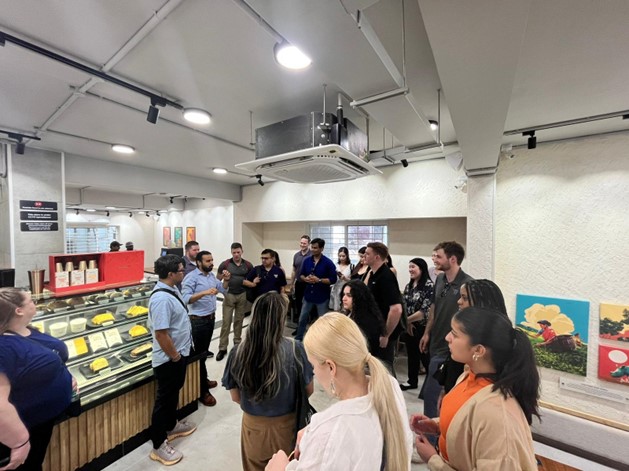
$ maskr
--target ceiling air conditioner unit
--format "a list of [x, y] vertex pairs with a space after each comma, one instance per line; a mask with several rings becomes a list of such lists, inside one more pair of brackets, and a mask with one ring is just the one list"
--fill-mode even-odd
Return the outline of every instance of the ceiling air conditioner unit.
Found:
[[366, 156], [368, 145], [366, 135], [350, 121], [341, 117], [343, 125], [340, 125], [336, 116], [331, 114], [325, 114], [325, 122], [323, 113], [312, 113], [264, 127], [256, 130], [256, 160], [249, 162], [237, 164], [237, 168], [273, 179], [295, 183], [325, 183], [350, 180], [369, 175], [382, 174], [379, 170], [358, 155]]

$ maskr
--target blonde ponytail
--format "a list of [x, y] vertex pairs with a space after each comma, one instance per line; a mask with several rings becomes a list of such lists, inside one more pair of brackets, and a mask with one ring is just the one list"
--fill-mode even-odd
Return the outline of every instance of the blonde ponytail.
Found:
[[381, 426], [385, 451], [386, 466], [384, 471], [397, 471], [408, 468], [409, 459], [404, 430], [406, 424], [399, 415], [397, 403], [388, 371], [379, 359], [371, 356], [368, 351], [366, 340], [355, 322], [342, 313], [329, 313], [317, 320], [309, 329], [304, 340], [304, 345], [308, 355], [322, 360], [329, 359], [335, 362], [337, 366], [343, 368], [352, 373], [363, 372], [366, 364], [369, 368], [371, 376], [368, 388]]

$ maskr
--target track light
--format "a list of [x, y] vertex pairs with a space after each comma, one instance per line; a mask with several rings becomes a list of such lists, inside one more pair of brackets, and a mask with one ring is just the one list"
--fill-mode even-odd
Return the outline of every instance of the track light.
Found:
[[132, 218], [133, 217], [133, 213], [130, 211], [129, 213], [129, 217]]
[[264, 182], [262, 180], [262, 175], [258, 174], [257, 176], [256, 174], [257, 181], [258, 179], [258, 183], [260, 186], [264, 186]]
[[26, 135], [22, 133], [3, 130], [0, 129], [0, 133], [7, 134], [8, 138], [16, 140], [16, 154], [23, 155], [25, 151], [25, 144], [23, 141], [24, 138], [28, 139], [37, 140], [41, 140], [39, 137], [35, 136]]
[[186, 196], [184, 196], [184, 202], [187, 203], [188, 201], [188, 197]]
[[151, 217], [150, 216], [149, 212], [147, 211], [145, 215], [146, 215], [147, 218]]
[[106, 217], [110, 217], [110, 211], [106, 211]]
[[22, 142], [22, 138], [20, 137], [19, 141], [16, 146], [16, 154], [21, 155], [23, 155], [25, 151], [25, 144], [26, 143]]
[[147, 116], [147, 120], [149, 123], [156, 124], [158, 120], [160, 111], [157, 107], [151, 104], [148, 111]]
[[75, 212], [75, 213], [78, 217], [79, 213], [79, 209], [76, 209]]
[[277, 62], [284, 67], [289, 69], [296, 70], [307, 68], [312, 63], [311, 59], [301, 52], [297, 47], [292, 45], [286, 41], [275, 43], [274, 50], [274, 55]]
[[439, 124], [438, 121], [434, 120], [429, 120], [430, 129], [433, 131], [435, 131], [439, 128]]
[[174, 197], [170, 197], [170, 204], [174, 204]]
[[535, 149], [537, 145], [537, 139], [535, 135], [536, 130], [531, 130], [533, 131], [528, 131], [521, 134], [524, 136], [529, 136], [527, 144], [527, 148], [530, 149]]
[[404, 168], [408, 167], [409, 164], [407, 159], [402, 159], [401, 162]]

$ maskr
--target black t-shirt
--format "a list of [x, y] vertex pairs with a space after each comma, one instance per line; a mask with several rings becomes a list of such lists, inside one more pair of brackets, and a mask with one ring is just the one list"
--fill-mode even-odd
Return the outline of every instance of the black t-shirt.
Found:
[[385, 322], [387, 321], [390, 306], [397, 304], [402, 304], [402, 298], [396, 276], [385, 263], [377, 271], [372, 273], [368, 281], [368, 286], [376, 301]]

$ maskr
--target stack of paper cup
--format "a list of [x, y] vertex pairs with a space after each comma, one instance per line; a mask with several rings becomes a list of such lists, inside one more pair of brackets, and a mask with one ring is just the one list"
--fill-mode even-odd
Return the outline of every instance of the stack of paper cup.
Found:
[[88, 268], [91, 269], [96, 269], [97, 267], [97, 265], [96, 260], [90, 260], [88, 263]]
[[79, 265], [78, 270], [83, 271], [87, 269], [87, 262], [83, 260], [79, 262]]
[[67, 261], [65, 265], [65, 271], [66, 271], [70, 272], [74, 270], [74, 266], [72, 262], [71, 261]]
[[56, 265], [56, 272], [64, 272], [63, 265], [61, 262], [57, 262]]

